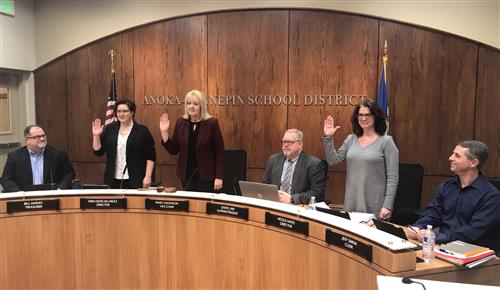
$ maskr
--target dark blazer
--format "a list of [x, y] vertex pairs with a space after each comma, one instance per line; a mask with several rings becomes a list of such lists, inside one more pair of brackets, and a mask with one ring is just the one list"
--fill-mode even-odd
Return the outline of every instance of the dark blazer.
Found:
[[[308, 204], [311, 196], [315, 196], [316, 202], [323, 201], [326, 184], [325, 168], [321, 160], [311, 155], [301, 152], [297, 161], [293, 175], [291, 189], [291, 195], [294, 204]], [[262, 183], [274, 184], [280, 187], [284, 163], [286, 159], [285, 155], [282, 153], [277, 153], [270, 156], [267, 162], [266, 168], [262, 178]]]
[[[198, 171], [200, 180], [207, 182], [217, 179], [223, 179], [224, 173], [223, 169], [224, 157], [224, 143], [221, 131], [218, 122], [216, 118], [209, 118], [209, 119], [201, 121], [198, 134], [196, 147], [197, 155]], [[190, 121], [182, 118], [177, 120], [173, 134], [166, 143], [162, 141], [161, 143], [170, 154], [179, 154], [177, 165], [177, 175], [181, 181], [187, 180], [188, 146], [188, 142], [190, 126]]]
[[[154, 140], [150, 132], [146, 126], [137, 123], [133, 120], [134, 124], [127, 140], [126, 151], [126, 159], [129, 176], [130, 188], [137, 188], [142, 187], [142, 182], [146, 172], [146, 166], [147, 160], [156, 161], [156, 154], [154, 144]], [[105, 127], [103, 132], [100, 137], [101, 143], [101, 149], [97, 151], [94, 150], [94, 155], [101, 156], [106, 153], [106, 165], [104, 175], [104, 183], [111, 186], [114, 178], [116, 157], [117, 153], [117, 145], [120, 123], [114, 122]], [[152, 178], [152, 183], [156, 179], [153, 173]]]
[[[26, 145], [8, 154], [8, 158], [3, 171], [0, 181], [5, 192], [11, 192], [23, 190], [24, 186], [33, 185], [33, 177], [29, 152]], [[66, 152], [47, 145], [44, 151], [44, 162], [43, 183], [56, 183], [56, 187], [59, 189], [63, 189], [70, 188], [71, 181], [75, 176], [75, 172]]]

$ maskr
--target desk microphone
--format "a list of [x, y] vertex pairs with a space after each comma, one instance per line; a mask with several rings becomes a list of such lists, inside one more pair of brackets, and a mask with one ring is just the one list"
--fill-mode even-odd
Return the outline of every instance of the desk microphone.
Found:
[[405, 284], [413, 284], [411, 283], [420, 284], [423, 288], [425, 290], [426, 290], [426, 288], [423, 283], [415, 281], [408, 277], [404, 277], [403, 279], [402, 277], [402, 282]]
[[53, 171], [51, 166], [50, 171], [50, 176], [51, 180], [50, 184], [51, 186], [51, 190], [54, 190], [54, 186], [55, 184], [53, 178]]
[[119, 189], [122, 189], [123, 181], [123, 179], [128, 167], [128, 164], [126, 164], [123, 170], [121, 178], [120, 185]]
[[191, 175], [187, 182], [185, 187], [183, 188], [184, 192], [188, 187], [192, 179], [197, 172], [198, 170], [198, 166]]

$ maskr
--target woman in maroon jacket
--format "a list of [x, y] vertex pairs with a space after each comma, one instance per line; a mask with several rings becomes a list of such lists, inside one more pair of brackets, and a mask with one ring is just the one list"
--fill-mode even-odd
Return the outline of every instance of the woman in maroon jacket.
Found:
[[217, 119], [208, 114], [207, 98], [200, 91], [194, 90], [188, 92], [185, 98], [185, 113], [181, 118], [177, 120], [173, 134], [170, 136], [168, 132], [170, 125], [170, 121], [167, 113], [163, 114], [160, 119], [160, 129], [162, 137], [162, 144], [167, 151], [171, 154], [179, 154], [177, 166], [177, 175], [180, 179], [184, 190], [189, 191], [212, 192], [222, 189], [224, 149], [224, 143], [222, 135]]

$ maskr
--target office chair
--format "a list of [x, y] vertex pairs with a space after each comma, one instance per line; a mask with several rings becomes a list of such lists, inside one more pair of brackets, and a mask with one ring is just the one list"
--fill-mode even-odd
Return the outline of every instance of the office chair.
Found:
[[496, 179], [488, 179], [490, 183], [492, 183], [499, 191], [500, 189], [500, 180]]
[[241, 193], [238, 182], [240, 180], [246, 180], [247, 155], [245, 150], [224, 150], [224, 171], [223, 186], [221, 192], [228, 194], [237, 195], [241, 195]]
[[414, 224], [420, 215], [416, 211], [420, 209], [421, 199], [421, 195], [423, 183], [424, 169], [422, 165], [418, 164], [399, 163], [399, 180], [395, 202], [393, 208], [393, 212], [391, 216], [390, 222], [402, 225]]

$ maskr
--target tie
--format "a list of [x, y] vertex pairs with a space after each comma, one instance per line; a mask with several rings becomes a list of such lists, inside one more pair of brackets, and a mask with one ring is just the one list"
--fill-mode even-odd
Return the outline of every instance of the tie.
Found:
[[285, 172], [285, 174], [283, 180], [281, 184], [281, 190], [286, 192], [289, 193], [290, 193], [291, 187], [293, 162], [295, 162], [292, 160], [287, 160], [288, 164], [288, 166]]

